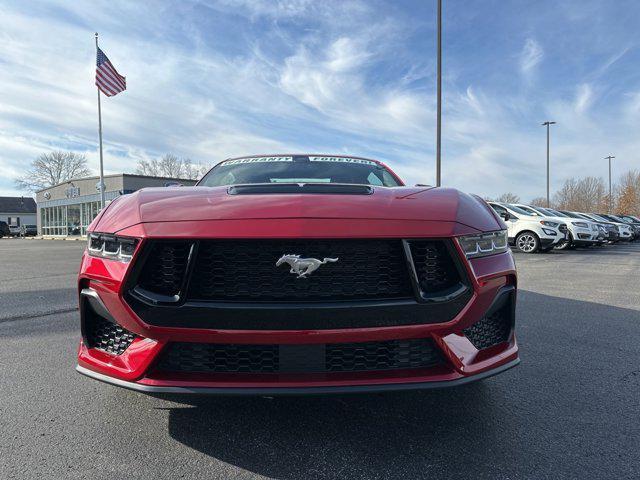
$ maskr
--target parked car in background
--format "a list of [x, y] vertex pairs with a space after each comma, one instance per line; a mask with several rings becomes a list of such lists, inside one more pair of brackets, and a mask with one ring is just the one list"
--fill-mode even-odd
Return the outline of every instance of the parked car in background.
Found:
[[27, 236], [36, 236], [37, 234], [37, 225], [24, 225], [24, 235]]
[[19, 236], [21, 233], [21, 227], [18, 225], [9, 225], [10, 236]]
[[[605, 226], [601, 224], [590, 219], [584, 219], [591, 224], [592, 229], [594, 229], [596, 233], [596, 239], [594, 245], [598, 245], [600, 246], [606, 243], [607, 233]], [[575, 218], [580, 221], [582, 217], [576, 216], [577, 217], [572, 217], [566, 213], [550, 208], [543, 208], [543, 210], [557, 215], [563, 217], [571, 218]]]
[[515, 246], [521, 251], [525, 253], [547, 252], [555, 247], [558, 243], [566, 240], [568, 231], [566, 223], [544, 217], [533, 215], [526, 211], [510, 204], [495, 202], [487, 202], [505, 222], [508, 228], [508, 235], [509, 243]]
[[619, 219], [615, 219], [615, 217], [607, 214], [597, 214], [593, 213], [589, 215], [601, 218], [614, 224], [618, 230], [620, 236], [620, 240], [629, 241], [633, 239], [634, 235], [631, 226], [623, 222]]
[[617, 226], [613, 223], [603, 218], [593, 214], [589, 214], [580, 212], [572, 212], [583, 218], [594, 221], [598, 222], [606, 229], [607, 233], [607, 241], [610, 243], [615, 243], [620, 241], [620, 232]]
[[640, 238], [640, 218], [630, 215], [618, 215], [619, 219], [620, 218], [626, 223], [630, 224], [634, 230], [635, 234], [635, 240], [639, 240]]
[[[610, 214], [597, 214], [602, 217], [610, 220], [618, 226], [621, 231], [621, 237], [626, 240], [630, 241], [636, 239], [636, 230], [633, 225], [618, 216]], [[631, 236], [627, 238], [626, 234], [627, 230], [630, 235]]]
[[3, 221], [0, 221], [0, 237], [9, 236], [10, 236], [10, 231], [9, 227], [7, 223]]
[[521, 204], [512, 204], [535, 216], [543, 217], [566, 224], [568, 228], [568, 235], [566, 241], [558, 243], [555, 248], [559, 250], [579, 246], [591, 246], [598, 243], [599, 228], [594, 222], [578, 219], [572, 219], [564, 214], [540, 207]]

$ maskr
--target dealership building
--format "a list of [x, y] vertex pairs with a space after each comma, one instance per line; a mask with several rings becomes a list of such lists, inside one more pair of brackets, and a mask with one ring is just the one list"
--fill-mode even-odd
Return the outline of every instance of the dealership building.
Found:
[[[36, 192], [38, 234], [45, 236], [77, 236], [86, 235], [86, 229], [100, 210], [100, 188], [99, 176], [71, 180]], [[105, 195], [106, 202], [110, 202], [118, 196], [132, 193], [144, 187], [166, 187], [177, 184], [186, 185], [194, 185], [196, 181], [192, 180], [162, 177], [157, 177], [129, 174], [104, 175]]]

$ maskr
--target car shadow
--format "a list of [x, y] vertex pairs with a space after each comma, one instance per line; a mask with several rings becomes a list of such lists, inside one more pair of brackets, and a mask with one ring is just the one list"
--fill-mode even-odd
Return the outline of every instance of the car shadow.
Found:
[[[640, 349], [635, 340], [640, 322], [640, 311], [587, 302], [566, 299], [519, 290], [518, 331], [523, 365], [485, 381], [449, 389], [348, 396], [252, 398], [184, 397], [175, 399], [187, 405], [169, 406], [168, 429], [171, 438], [206, 455], [248, 471], [273, 478], [422, 478], [426, 477], [531, 478], [574, 476], [581, 470], [602, 473], [632, 469], [637, 462], [629, 456], [629, 444], [640, 437], [640, 427], [633, 420], [634, 400], [640, 393]], [[611, 437], [611, 425], [624, 425], [625, 434]], [[593, 352], [607, 352], [605, 361]]]
[[428, 465], [446, 463], [452, 443], [471, 448], [471, 438], [460, 435], [471, 421], [482, 426], [483, 441], [490, 445], [499, 442], [499, 433], [495, 426], [500, 424], [498, 413], [492, 406], [492, 393], [486, 385], [480, 383], [448, 390], [349, 396], [201, 399], [188, 407], [170, 409], [169, 434], [175, 439], [219, 460], [267, 477], [292, 479], [309, 478], [399, 478], [409, 471], [429, 470]]

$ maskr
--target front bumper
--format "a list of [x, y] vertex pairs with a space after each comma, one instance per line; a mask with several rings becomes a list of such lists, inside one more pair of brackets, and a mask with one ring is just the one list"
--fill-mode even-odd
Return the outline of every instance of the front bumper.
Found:
[[112, 385], [148, 394], [174, 394], [219, 395], [238, 396], [247, 395], [251, 396], [262, 395], [268, 396], [287, 395], [313, 395], [336, 394], [365, 393], [376, 393], [394, 391], [407, 391], [446, 388], [459, 386], [478, 381], [491, 377], [517, 366], [520, 362], [520, 358], [516, 358], [495, 368], [470, 376], [462, 376], [447, 380], [434, 380], [422, 382], [360, 385], [342, 385], [291, 387], [209, 387], [157, 386], [125, 381], [99, 373], [79, 365], [75, 366], [78, 372], [89, 377]]
[[[89, 347], [86, 339], [79, 344], [77, 371], [96, 379], [141, 392], [154, 393], [201, 393], [239, 395], [303, 394], [365, 392], [450, 387], [486, 378], [518, 364], [518, 348], [512, 322], [508, 337], [499, 343], [478, 349], [466, 336], [465, 330], [482, 320], [499, 298], [507, 294], [515, 301], [516, 276], [512, 255], [507, 253], [472, 260], [465, 266], [471, 285], [470, 293], [456, 316], [441, 323], [420, 323], [415, 321], [401, 325], [335, 329], [277, 330], [222, 329], [152, 325], [136, 314], [123, 291], [128, 272], [126, 264], [85, 256], [82, 263], [79, 285], [81, 292], [81, 314], [89, 304], [94, 313], [113, 322], [137, 336], [124, 352], [116, 354]], [[258, 374], [170, 372], [160, 371], [157, 367], [162, 354], [172, 345], [178, 342], [213, 344], [285, 345], [290, 346], [346, 344], [350, 343], [400, 341], [427, 338], [436, 345], [444, 361], [440, 364], [423, 368], [409, 368], [381, 371], [367, 371]], [[385, 311], [385, 315], [393, 315], [393, 310]]]

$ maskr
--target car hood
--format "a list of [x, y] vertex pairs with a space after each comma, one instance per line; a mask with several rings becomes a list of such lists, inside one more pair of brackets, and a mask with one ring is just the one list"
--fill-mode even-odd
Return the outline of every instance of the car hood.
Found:
[[495, 230], [505, 228], [485, 203], [477, 197], [450, 188], [400, 187], [395, 188], [373, 187], [370, 194], [269, 193], [230, 195], [228, 187], [167, 187], [163, 188], [144, 188], [132, 194], [117, 197], [94, 221], [88, 230], [113, 233], [139, 223], [217, 220], [308, 218], [444, 221], [457, 222], [480, 231]]

